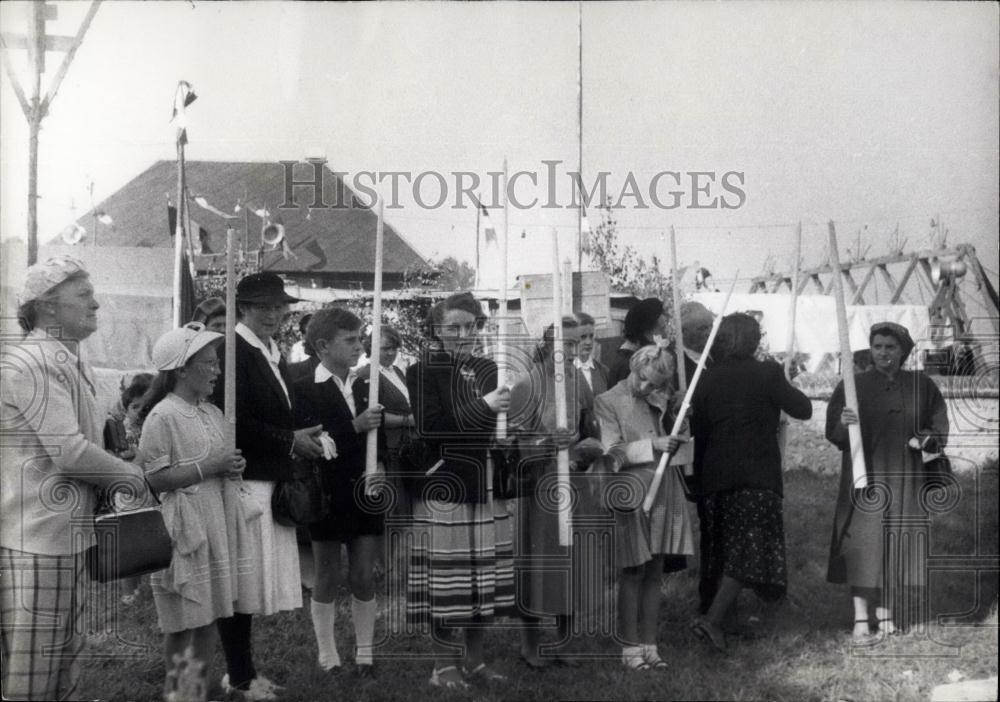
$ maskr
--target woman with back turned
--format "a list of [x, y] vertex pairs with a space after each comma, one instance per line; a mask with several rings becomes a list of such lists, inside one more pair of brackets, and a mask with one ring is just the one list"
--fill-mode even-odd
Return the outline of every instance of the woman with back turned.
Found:
[[761, 337], [759, 323], [748, 314], [736, 313], [723, 317], [711, 352], [716, 365], [700, 379], [692, 397], [692, 432], [695, 442], [695, 477], [702, 520], [703, 547], [707, 547], [707, 582], [715, 591], [707, 613], [691, 622], [692, 632], [722, 652], [726, 647], [722, 624], [743, 587], [749, 587], [764, 600], [778, 600], [785, 595], [786, 583], [782, 466], [777, 434], [781, 411], [796, 419], [807, 419], [813, 414], [810, 399], [787, 382], [780, 364], [753, 359]]

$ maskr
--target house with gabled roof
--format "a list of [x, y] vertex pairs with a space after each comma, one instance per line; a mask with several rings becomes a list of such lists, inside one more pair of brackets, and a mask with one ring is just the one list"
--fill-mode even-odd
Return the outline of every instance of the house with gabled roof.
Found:
[[[309, 208], [314, 201], [310, 187], [300, 185], [293, 189], [296, 207], [285, 202], [285, 166], [278, 162], [186, 161], [185, 173], [194, 258], [198, 271], [223, 271], [227, 225], [236, 228], [242, 249], [252, 261], [260, 261], [262, 271], [271, 271], [305, 287], [371, 289], [374, 277], [377, 216], [371, 209], [358, 205], [351, 189], [323, 164], [324, 204], [355, 203], [344, 207]], [[173, 161], [157, 161], [75, 223], [89, 232], [83, 245], [90, 245], [97, 234], [97, 247], [173, 247], [173, 235], [169, 208], [177, 204], [177, 164]], [[383, 287], [388, 289], [402, 287], [406, 278], [429, 266], [427, 262], [391, 224], [384, 222]], [[285, 242], [276, 245], [264, 244], [262, 232], [268, 222], [284, 226]], [[294, 178], [301, 181], [311, 176], [311, 163], [298, 165]]]

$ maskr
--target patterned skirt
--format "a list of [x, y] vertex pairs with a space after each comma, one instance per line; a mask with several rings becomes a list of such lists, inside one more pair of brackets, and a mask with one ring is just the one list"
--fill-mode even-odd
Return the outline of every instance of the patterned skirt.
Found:
[[444, 626], [465, 626], [489, 621], [495, 617], [514, 615], [513, 524], [505, 500], [493, 500], [488, 497], [485, 503], [453, 503], [419, 500], [414, 502], [407, 590], [407, 620], [410, 625], [425, 627], [432, 622]]
[[708, 577], [711, 582], [719, 582], [724, 575], [734, 578], [753, 590], [761, 598], [770, 601], [778, 600], [786, 594], [787, 582], [782, 496], [769, 490], [744, 488], [730, 491], [710, 494], [702, 497], [702, 507], [704, 540], [703, 545], [707, 551]]

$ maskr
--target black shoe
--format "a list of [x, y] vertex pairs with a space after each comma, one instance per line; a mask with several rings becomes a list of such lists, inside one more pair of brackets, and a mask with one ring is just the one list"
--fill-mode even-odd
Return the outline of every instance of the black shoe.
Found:
[[374, 664], [359, 664], [355, 666], [354, 672], [357, 678], [365, 680], [373, 680], [377, 677]]

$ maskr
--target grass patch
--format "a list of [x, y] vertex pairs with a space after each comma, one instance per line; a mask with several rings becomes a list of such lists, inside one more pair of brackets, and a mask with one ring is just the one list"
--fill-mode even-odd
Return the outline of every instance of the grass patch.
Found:
[[[735, 644], [727, 657], [711, 653], [685, 628], [696, 607], [697, 568], [664, 578], [659, 640], [661, 653], [672, 667], [667, 673], [627, 673], [618, 662], [619, 648], [606, 636], [582, 637], [577, 649], [589, 657], [578, 667], [529, 672], [518, 661], [518, 633], [500, 625], [487, 634], [487, 649], [497, 668], [511, 676], [507, 684], [479, 688], [469, 697], [479, 700], [912, 700], [927, 699], [933, 686], [945, 683], [955, 669], [969, 679], [997, 675], [997, 570], [975, 572], [976, 560], [996, 563], [998, 548], [996, 461], [959, 478], [960, 496], [954, 508], [933, 519], [930, 557], [949, 555], [969, 568], [932, 571], [929, 595], [931, 620], [924, 631], [893, 639], [868, 651], [851, 650], [849, 637], [852, 615], [848, 587], [827, 584], [825, 574], [838, 478], [802, 470], [786, 473], [785, 517], [788, 553], [789, 598], [779, 606], [764, 605], [745, 592], [740, 601], [741, 618], [758, 617], [764, 638]], [[317, 670], [311, 622], [305, 609], [259, 620], [255, 624], [256, 663], [262, 672], [286, 687], [282, 700], [438, 700], [462, 697], [437, 692], [426, 684], [431, 668], [429, 640], [423, 635], [395, 635], [377, 654], [379, 678], [364, 686], [348, 673], [334, 678]], [[86, 699], [127, 700], [159, 700], [163, 677], [161, 658], [162, 643], [148, 586], [134, 605], [122, 609], [114, 593], [94, 587], [95, 605], [89, 658], [85, 663], [81, 696]], [[338, 643], [342, 657], [349, 661], [353, 645], [348, 592], [338, 600]], [[388, 606], [400, 613], [403, 601], [383, 594], [399, 585], [384, 579], [377, 633], [386, 625]], [[220, 653], [214, 662], [217, 680], [223, 671]], [[614, 593], [608, 590], [601, 604], [611, 606]]]

